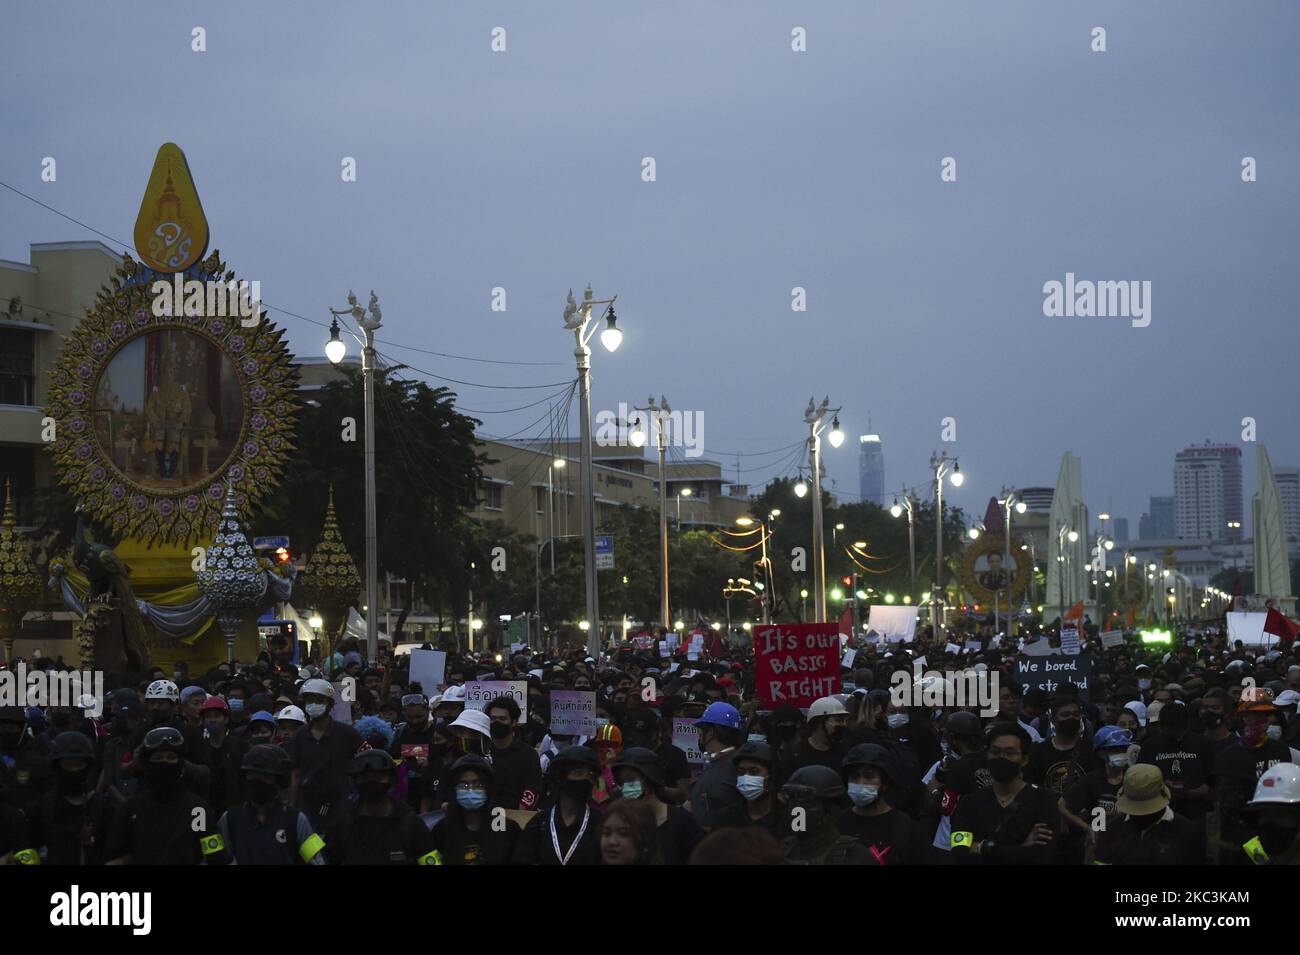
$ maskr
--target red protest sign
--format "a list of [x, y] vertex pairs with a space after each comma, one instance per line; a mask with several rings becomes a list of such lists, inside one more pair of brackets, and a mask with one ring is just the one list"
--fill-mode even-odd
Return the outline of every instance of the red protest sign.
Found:
[[774, 625], [754, 628], [756, 691], [768, 708], [784, 702], [807, 708], [815, 699], [840, 692], [840, 644], [838, 623]]

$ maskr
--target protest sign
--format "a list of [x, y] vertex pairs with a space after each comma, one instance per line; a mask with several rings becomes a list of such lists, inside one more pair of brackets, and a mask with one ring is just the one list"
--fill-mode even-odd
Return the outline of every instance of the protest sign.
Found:
[[1020, 656], [1016, 659], [1013, 677], [1023, 690], [1041, 689], [1050, 694], [1060, 691], [1063, 686], [1072, 683], [1079, 687], [1079, 702], [1086, 703], [1089, 697], [1089, 685], [1092, 674], [1092, 661], [1089, 653], [1073, 654], [1054, 654], [1030, 657]]
[[817, 699], [840, 691], [840, 646], [837, 622], [828, 623], [764, 626], [754, 628], [755, 664], [755, 683], [757, 695], [768, 707], [787, 702], [805, 708]]
[[843, 657], [841, 659], [841, 667], [845, 669], [852, 669], [858, 650], [851, 648], [844, 651]]
[[870, 608], [868, 627], [883, 636], [887, 642], [913, 642], [917, 623], [918, 608], [914, 606], [878, 605], [873, 604]]
[[704, 762], [704, 758], [699, 749], [699, 735], [698, 730], [694, 725], [694, 720], [689, 718], [673, 718], [672, 723], [672, 744], [683, 750], [686, 754], [688, 763], [695, 764], [700, 764]]
[[671, 655], [671, 650], [670, 652], [668, 641], [662, 639], [658, 641], [658, 649], [660, 657], [667, 657]]
[[550, 691], [550, 730], [551, 734], [574, 736], [595, 736], [597, 728], [595, 710], [595, 691], [569, 690], [556, 690]]
[[409, 682], [419, 682], [425, 695], [432, 696], [445, 682], [445, 673], [446, 655], [445, 651], [415, 649], [409, 653]]
[[332, 683], [335, 693], [335, 701], [331, 709], [331, 718], [335, 721], [351, 725], [352, 721], [351, 703], [356, 699], [356, 681], [349, 677], [341, 681]]
[[1278, 642], [1278, 638], [1264, 632], [1264, 625], [1267, 620], [1267, 612], [1227, 612], [1226, 617], [1229, 644], [1241, 639], [1244, 648], [1264, 648]]
[[1103, 647], [1108, 648], [1119, 647], [1124, 645], [1123, 632], [1119, 630], [1103, 631], [1099, 636]]
[[521, 710], [520, 723], [527, 723], [527, 681], [472, 681], [465, 684], [465, 709], [484, 710], [489, 702], [499, 696], [507, 695], [513, 697]]
[[959, 654], [961, 651], [961, 646], [952, 642], [948, 642], [945, 648], [945, 652], [951, 654]]
[[639, 650], [648, 650], [654, 647], [655, 640], [653, 636], [647, 635], [640, 635], [634, 638], [634, 645]]
[[980, 652], [982, 649], [982, 641], [968, 640], [965, 645], [966, 651], [973, 653]]
[[1060, 652], [1066, 654], [1077, 654], [1080, 650], [1080, 634], [1078, 628], [1071, 626], [1063, 626], [1060, 631]]
[[1044, 656], [1052, 654], [1054, 652], [1049, 640], [1044, 636], [1039, 639], [1029, 642], [1024, 643], [1021, 648], [1021, 653], [1031, 656]]

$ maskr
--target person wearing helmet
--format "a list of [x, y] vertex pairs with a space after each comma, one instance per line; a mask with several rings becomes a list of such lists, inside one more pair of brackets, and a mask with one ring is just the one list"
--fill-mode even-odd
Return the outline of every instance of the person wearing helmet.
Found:
[[259, 710], [252, 714], [249, 721], [246, 740], [249, 747], [260, 745], [273, 745], [277, 729], [275, 719], [271, 712], [264, 710]]
[[84, 734], [71, 731], [58, 734], [53, 743], [49, 759], [54, 785], [36, 805], [30, 816], [30, 844], [38, 849], [45, 865], [103, 865], [107, 860], [105, 853], [116, 803], [106, 792], [95, 792], [97, 777], [94, 747]]
[[0, 789], [12, 806], [25, 813], [29, 813], [47, 789], [50, 778], [50, 767], [46, 748], [31, 730], [29, 715], [22, 706], [0, 706]]
[[1102, 726], [1093, 736], [1092, 746], [1101, 764], [1068, 788], [1057, 804], [1061, 815], [1075, 841], [1083, 840], [1085, 862], [1095, 853], [1097, 819], [1104, 819], [1114, 812], [1116, 802], [1125, 771], [1132, 762], [1129, 751], [1133, 744], [1132, 733], [1115, 725]]
[[353, 755], [362, 747], [362, 738], [352, 726], [333, 720], [330, 713], [336, 693], [330, 683], [322, 679], [311, 679], [302, 684], [301, 695], [309, 724], [296, 734], [288, 751], [294, 765], [289, 802], [305, 812], [317, 832], [323, 831], [346, 810], [350, 788], [349, 773]]
[[285, 706], [278, 711], [275, 717], [276, 733], [276, 743], [289, 752], [292, 748], [294, 739], [298, 732], [306, 726], [306, 715], [298, 706], [290, 704]]
[[1248, 684], [1242, 691], [1236, 714], [1241, 726], [1239, 744], [1227, 747], [1219, 754], [1213, 768], [1216, 784], [1216, 800], [1218, 805], [1220, 842], [1217, 847], [1219, 864], [1244, 865], [1251, 861], [1241, 846], [1258, 832], [1258, 812], [1249, 805], [1260, 779], [1273, 766], [1291, 761], [1290, 748], [1279, 739], [1270, 738], [1269, 727], [1274, 725], [1275, 706], [1271, 693]]
[[783, 848], [788, 863], [803, 865], [869, 865], [875, 862], [867, 848], [856, 838], [841, 833], [836, 825], [844, 805], [846, 788], [837, 771], [818, 763], [797, 770], [780, 789], [779, 800], [784, 832]]
[[1243, 844], [1242, 849], [1254, 865], [1300, 865], [1300, 767], [1292, 763], [1279, 763], [1266, 771], [1261, 777], [1249, 806], [1258, 813], [1257, 833]]
[[492, 798], [495, 787], [495, 766], [482, 757], [470, 754], [462, 756], [447, 770], [446, 785], [451, 795], [443, 816], [435, 822], [431, 830], [433, 845], [444, 865], [504, 865], [510, 863], [517, 849], [522, 830], [517, 823], [505, 815], [504, 809]]
[[733, 705], [719, 702], [709, 705], [694, 725], [698, 732], [698, 746], [705, 760], [705, 766], [692, 789], [690, 803], [695, 820], [700, 827], [706, 830], [744, 823], [745, 801], [736, 787], [737, 774], [734, 762], [735, 749], [743, 740], [742, 717]]
[[542, 788], [542, 774], [538, 752], [517, 736], [521, 714], [517, 701], [509, 695], [502, 695], [490, 701], [484, 709], [490, 721], [489, 730], [491, 741], [497, 804], [509, 809], [537, 810]]
[[287, 806], [282, 795], [290, 784], [292, 769], [289, 756], [278, 746], [260, 743], [247, 748], [241, 763], [243, 802], [221, 814], [218, 824], [229, 864], [264, 865], [325, 864], [324, 843], [302, 811]]
[[1199, 865], [1205, 860], [1204, 826], [1175, 813], [1171, 807], [1171, 791], [1165, 784], [1159, 767], [1140, 762], [1127, 768], [1117, 797], [1115, 813], [1108, 817], [1104, 828], [1097, 832], [1094, 864], [1111, 865]]
[[353, 756], [348, 769], [354, 792], [353, 800], [334, 816], [325, 835], [332, 863], [345, 865], [441, 865], [427, 826], [404, 800], [392, 796], [398, 777], [398, 763], [383, 749], [365, 749]]
[[961, 798], [951, 818], [951, 856], [958, 864], [1050, 864], [1054, 859], [1051, 849], [1060, 827], [1055, 795], [1048, 790], [1025, 782], [1023, 772], [1029, 758], [1029, 735], [1018, 723], [1002, 723], [994, 726], [988, 733], [987, 765], [993, 783]]
[[1212, 744], [1199, 733], [1190, 731], [1190, 712], [1185, 703], [1172, 701], [1161, 706], [1159, 726], [1143, 741], [1137, 762], [1155, 765], [1161, 769], [1163, 779], [1173, 795], [1172, 809], [1176, 812], [1203, 825], [1210, 802], [1210, 779], [1214, 755]]
[[652, 750], [659, 758], [664, 767], [665, 786], [661, 796], [667, 802], [679, 805], [689, 798], [691, 769], [684, 750], [672, 744], [671, 739], [664, 736], [660, 715], [647, 706], [633, 709], [625, 719], [622, 727], [624, 744], [628, 747], [640, 747]]
[[662, 759], [652, 750], [642, 747], [629, 747], [619, 753], [611, 765], [622, 799], [639, 801], [649, 808], [654, 818], [659, 862], [670, 865], [685, 865], [694, 847], [705, 834], [688, 811], [677, 805], [670, 805], [663, 800], [666, 778]]
[[[938, 820], [931, 843], [934, 849], [947, 853], [951, 848], [951, 818], [962, 797], [993, 784], [987, 768], [985, 752], [986, 740], [981, 720], [977, 715], [966, 711], [949, 713], [944, 722], [941, 743], [942, 755], [922, 777], [926, 790], [926, 815], [937, 816]], [[900, 782], [906, 783], [906, 769], [898, 763], [888, 796], [891, 804], [906, 809], [908, 804], [899, 798]]]
[[836, 824], [839, 832], [855, 839], [864, 846], [878, 865], [905, 865], [918, 863], [916, 828], [909, 815], [894, 808], [886, 798], [897, 776], [897, 765], [893, 755], [887, 748], [875, 743], [863, 743], [850, 749], [841, 767], [841, 775], [851, 807], [840, 815]]
[[767, 742], [747, 741], [737, 749], [734, 761], [737, 773], [736, 788], [745, 801], [744, 812], [738, 825], [745, 827], [755, 826], [765, 829], [780, 841], [789, 833], [784, 817], [777, 807], [779, 782], [774, 775], [776, 758], [772, 748]]
[[167, 865], [225, 864], [224, 842], [216, 829], [217, 817], [211, 806], [188, 786], [185, 777], [185, 740], [180, 730], [172, 725], [152, 728], [133, 755], [132, 766], [139, 766], [144, 784], [139, 794], [127, 800], [115, 815], [106, 851], [110, 864]]
[[564, 748], [551, 759], [548, 771], [552, 794], [548, 805], [534, 815], [523, 829], [514, 858], [514, 865], [597, 865], [600, 860], [600, 812], [589, 804], [592, 790], [600, 770], [597, 756], [590, 747], [571, 745]]
[[389, 753], [405, 765], [407, 779], [407, 801], [413, 810], [419, 811], [427, 789], [425, 776], [432, 758], [434, 729], [430, 713], [429, 701], [423, 692], [415, 691], [403, 695], [399, 700], [401, 716], [404, 720], [396, 725]]
[[244, 741], [229, 732], [229, 710], [226, 701], [215, 694], [204, 701], [201, 708], [202, 728], [206, 761], [211, 774], [207, 794], [209, 801], [219, 814], [242, 801], [241, 786], [241, 763], [247, 747]]
[[434, 718], [445, 720], [449, 723], [455, 720], [464, 709], [465, 690], [463, 686], [457, 685], [451, 685], [446, 687], [440, 697], [435, 698], [432, 702], [432, 714]]
[[844, 756], [844, 740], [848, 725], [848, 710], [840, 700], [832, 695], [815, 700], [808, 710], [807, 736], [797, 743], [788, 760], [782, 763], [782, 771], [788, 776], [804, 766], [821, 765], [837, 770]]

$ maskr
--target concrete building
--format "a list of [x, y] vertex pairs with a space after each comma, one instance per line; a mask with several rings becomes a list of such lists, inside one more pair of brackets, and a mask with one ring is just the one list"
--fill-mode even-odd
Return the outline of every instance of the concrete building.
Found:
[[1175, 456], [1174, 470], [1175, 523], [1174, 536], [1186, 540], [1241, 540], [1243, 511], [1241, 459], [1240, 447], [1207, 443], [1188, 447]]
[[1287, 541], [1300, 541], [1300, 467], [1276, 467], [1272, 470], [1281, 496], [1285, 520]]
[[1118, 517], [1112, 518], [1113, 536], [1114, 541], [1118, 544], [1123, 544], [1128, 542], [1130, 538], [1129, 523], [1128, 518]]
[[1150, 496], [1148, 512], [1141, 515], [1139, 522], [1139, 540], [1146, 541], [1167, 540], [1175, 537], [1174, 496]]
[[859, 437], [860, 445], [859, 465], [860, 475], [860, 499], [865, 502], [870, 502], [882, 507], [888, 506], [889, 502], [885, 502], [885, 475], [882, 443], [879, 434], [864, 434]]

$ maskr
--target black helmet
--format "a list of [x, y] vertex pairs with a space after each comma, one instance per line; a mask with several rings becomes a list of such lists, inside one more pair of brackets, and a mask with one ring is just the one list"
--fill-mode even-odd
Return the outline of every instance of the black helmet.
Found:
[[257, 772], [275, 776], [286, 781], [290, 778], [292, 768], [292, 761], [286, 752], [276, 745], [259, 744], [250, 748], [241, 761], [241, 772]]
[[610, 767], [615, 770], [621, 767], [627, 767], [635, 769], [654, 786], [661, 787], [665, 785], [665, 767], [661, 758], [652, 750], [642, 747], [630, 747], [623, 750]]
[[58, 735], [54, 740], [49, 761], [55, 764], [63, 760], [85, 760], [91, 763], [95, 761], [94, 749], [88, 737], [83, 733], [72, 731], [66, 731]]
[[769, 743], [754, 741], [748, 741], [738, 748], [733, 758], [733, 763], [743, 759], [750, 759], [762, 763], [770, 768], [773, 764], [771, 749]]
[[826, 766], [818, 764], [802, 767], [790, 777], [781, 790], [782, 795], [789, 801], [797, 804], [815, 800], [833, 801], [842, 798], [846, 791], [845, 785], [837, 772]]
[[185, 743], [184, 738], [180, 730], [172, 726], [162, 726], [151, 730], [147, 733], [141, 746], [141, 753], [146, 759], [153, 753], [157, 751], [170, 751], [180, 755], [185, 751]]
[[354, 756], [348, 770], [349, 775], [355, 776], [370, 771], [379, 771], [396, 772], [396, 765], [390, 755], [382, 750], [372, 748], [361, 751]]
[[841, 766], [842, 777], [846, 780], [853, 768], [867, 766], [877, 769], [889, 782], [893, 782], [897, 776], [896, 761], [892, 753], [886, 748], [874, 743], [862, 743], [851, 748], [843, 759]]
[[944, 729], [951, 734], [972, 737], [980, 737], [983, 732], [982, 724], [978, 716], [968, 711], [958, 711], [950, 714], [944, 725]]
[[491, 761], [479, 754], [466, 754], [457, 759], [450, 769], [447, 779], [453, 785], [460, 775], [469, 770], [476, 771], [490, 782], [494, 781], [494, 770]]
[[561, 772], [560, 767], [568, 765], [579, 765], [590, 769], [594, 772], [599, 773], [600, 769], [599, 761], [594, 750], [589, 747], [578, 745], [569, 745], [560, 750], [550, 761], [550, 770], [555, 773]]

